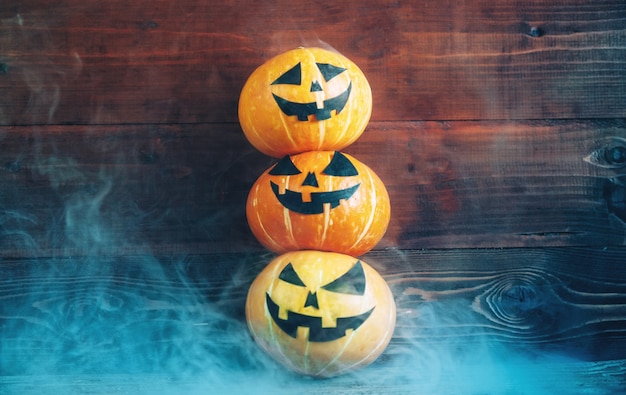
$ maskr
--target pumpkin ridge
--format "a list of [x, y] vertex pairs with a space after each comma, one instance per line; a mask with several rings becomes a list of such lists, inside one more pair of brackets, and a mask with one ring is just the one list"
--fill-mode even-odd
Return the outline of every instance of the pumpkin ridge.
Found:
[[[275, 325], [272, 317], [267, 308], [267, 304], [264, 304], [264, 316], [267, 322], [268, 327], [272, 341], [275, 343], [279, 341], [277, 336], [277, 332], [274, 326]], [[284, 361], [288, 361], [292, 369], [296, 369], [297, 367], [295, 363], [291, 362], [289, 358], [284, 349], [280, 348], [276, 350], [284, 359]], [[277, 271], [282, 265], [278, 266], [275, 266], [273, 272], [272, 270], [271, 278], [277, 278]], [[267, 292], [271, 293], [274, 288], [274, 283], [273, 281], [269, 283]]]
[[271, 150], [272, 148], [264, 139], [261, 135], [257, 129], [255, 122], [251, 122], [251, 129], [254, 134], [256, 144], [261, 144], [267, 149]]
[[[270, 234], [265, 228], [262, 221], [261, 216], [261, 210], [256, 209], [258, 205], [257, 197], [252, 198], [252, 206], [255, 208], [256, 222], [260, 228], [260, 230], [264, 233], [268, 243], [274, 248], [280, 248], [280, 244], [272, 238]], [[260, 187], [260, 185], [256, 185], [254, 188], [254, 196], [258, 196], [258, 190]]]
[[[294, 235], [293, 231], [292, 220], [291, 215], [292, 217], [292, 211], [287, 208], [283, 207], [283, 217], [285, 228], [286, 236], [289, 241], [291, 246], [297, 246], [297, 242]], [[290, 248], [287, 248], [283, 245], [281, 248], [284, 250], [288, 250]]]
[[[392, 337], [395, 326], [396, 318], [396, 309], [394, 301], [392, 309], [388, 317], [387, 331], [380, 337], [379, 341], [370, 351], [370, 353], [363, 357], [364, 358], [355, 364], [360, 364], [370, 358], [373, 354], [377, 355], [381, 346], [384, 350]], [[389, 299], [393, 301], [393, 295], [389, 289], [387, 293]]]
[[[318, 141], [316, 150], [321, 150], [324, 140], [325, 132], [325, 122], [320, 122], [322, 121], [317, 120], [316, 125], [318, 129], [317, 135]], [[315, 55], [314, 55], [312, 49], [306, 52], [310, 55], [313, 64], [315, 64], [317, 60]], [[318, 93], [323, 96], [321, 98], [322, 104], [326, 99], [327, 97], [325, 89]], [[318, 75], [318, 79], [320, 79], [320, 75]], [[316, 102], [317, 104], [317, 99]]]
[[[351, 125], [352, 119], [352, 113], [353, 112], [349, 111], [347, 113], [348, 117], [347, 121], [344, 123], [344, 127], [341, 133], [336, 136], [334, 144], [339, 144], [339, 142], [344, 141], [344, 137], [350, 128], [349, 125]], [[351, 143], [355, 140], [351, 137], [345, 140]], [[348, 65], [346, 65], [342, 62], [340, 62], [341, 67], [348, 68]], [[352, 80], [350, 83], [352, 84]]]
[[[381, 346], [384, 349], [387, 345], [392, 334], [388, 333], [395, 328], [396, 314], [395, 302], [392, 308], [391, 314], [388, 315], [388, 324], [384, 327], [388, 328], [384, 335], [380, 337], [376, 345], [371, 348], [369, 353], [359, 360], [354, 362], [351, 366], [347, 366], [343, 369], [348, 371], [354, 366], [359, 366], [367, 362], [374, 355], [379, 355]], [[343, 353], [347, 348], [354, 335], [354, 332], [352, 332], [344, 347], [328, 366], [331, 366]], [[389, 289], [387, 295], [390, 300], [393, 300], [393, 295]], [[336, 373], [341, 374], [342, 370], [341, 370]], [[322, 369], [319, 373], [323, 373]]]
[[324, 122], [318, 122], [318, 139], [317, 150], [321, 150], [324, 143], [324, 139], [326, 130], [326, 123]]
[[[326, 243], [327, 234], [330, 224], [330, 220], [331, 208], [329, 204], [324, 205], [323, 218], [324, 218], [323, 225], [323, 230], [321, 235], [321, 239], [319, 245], [324, 247]], [[325, 190], [330, 190], [332, 186], [332, 182], [328, 179], [326, 180]]]
[[[352, 250], [361, 243], [361, 242], [368, 233], [374, 221], [376, 214], [376, 208], [378, 203], [377, 196], [377, 192], [375, 187], [371, 187], [370, 190], [370, 200], [371, 206], [370, 215], [363, 229], [353, 244], [348, 250]], [[367, 174], [370, 185], [375, 186], [376, 182], [373, 177], [372, 172], [363, 172]]]
[[[344, 137], [350, 128], [349, 127], [352, 121], [352, 112], [348, 112], [348, 118], [344, 125], [344, 127], [341, 133], [336, 136], [335, 141], [335, 145], [339, 142], [344, 140]], [[350, 139], [351, 138], [347, 139], [350, 140]]]
[[[333, 367], [336, 362], [341, 358], [348, 348], [350, 344], [355, 336], [355, 331], [353, 330], [350, 335], [346, 340], [343, 346], [336, 354], [334, 358], [327, 363], [325, 367], [317, 372], [317, 375], [324, 375], [325, 370], [331, 367]], [[352, 365], [344, 367], [336, 372], [336, 374], [341, 374], [345, 370], [350, 370], [355, 364], [353, 363]]]
[[[287, 236], [289, 240], [291, 245], [295, 246], [297, 243], [295, 236], [293, 232], [292, 219], [291, 217], [292, 213], [287, 207], [283, 207], [283, 219], [285, 227], [286, 236]], [[290, 182], [292, 178], [291, 176], [287, 176], [285, 182], [286, 191], [290, 186]]]
[[[284, 113], [279, 116], [283, 129], [283, 130], [287, 131], [291, 130], [287, 122], [288, 116], [287, 117]], [[289, 142], [295, 151], [296, 150], [297, 150], [298, 145], [294, 140], [292, 133], [285, 133], [284, 136]]]
[[309, 342], [307, 342], [303, 353], [303, 364], [305, 371], [309, 371], [310, 367], [309, 365], [310, 357], [310, 347], [311, 343]]

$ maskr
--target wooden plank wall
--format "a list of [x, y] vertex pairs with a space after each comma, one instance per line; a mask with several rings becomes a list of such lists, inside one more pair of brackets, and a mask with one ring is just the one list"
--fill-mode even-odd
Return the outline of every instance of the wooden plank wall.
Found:
[[[247, 192], [256, 178], [273, 161], [248, 145], [237, 122], [237, 100], [244, 81], [254, 69], [272, 56], [298, 46], [320, 46], [338, 51], [355, 61], [368, 77], [374, 95], [372, 119], [361, 139], [346, 149], [377, 172], [388, 187], [392, 203], [392, 222], [382, 242], [366, 258], [389, 280], [399, 305], [399, 329], [387, 357], [391, 359], [419, 338], [437, 342], [440, 329], [462, 337], [457, 328], [472, 327], [496, 340], [577, 349], [589, 360], [619, 360], [603, 367], [612, 379], [602, 383], [609, 393], [623, 384], [626, 350], [626, 5], [623, 0], [519, 1], [451, 0], [391, 1], [348, 0], [338, 3], [179, 0], [175, 1], [10, 0], [0, 3], [0, 274], [0, 315], [7, 329], [27, 315], [31, 324], [47, 321], [39, 307], [18, 312], [8, 305], [37, 305], [19, 291], [41, 279], [39, 269], [69, 270], [71, 259], [127, 260], [137, 256], [186, 257], [193, 284], [234, 282], [224, 271], [235, 266], [243, 277], [220, 298], [242, 306], [247, 286], [269, 258], [247, 229], [244, 209]], [[439, 304], [460, 306], [464, 314], [426, 329], [414, 313]], [[130, 272], [118, 292], [133, 292], [131, 285], [143, 282], [137, 272]], [[596, 383], [597, 374], [576, 364], [584, 380]], [[241, 320], [243, 310], [226, 308], [221, 299], [216, 307]], [[81, 277], [80, 272], [60, 278], [69, 284]], [[4, 344], [19, 344], [19, 338], [5, 335]], [[0, 362], [0, 369], [9, 367], [16, 356]], [[41, 301], [51, 296], [37, 288]], [[552, 388], [560, 381], [544, 377]]]

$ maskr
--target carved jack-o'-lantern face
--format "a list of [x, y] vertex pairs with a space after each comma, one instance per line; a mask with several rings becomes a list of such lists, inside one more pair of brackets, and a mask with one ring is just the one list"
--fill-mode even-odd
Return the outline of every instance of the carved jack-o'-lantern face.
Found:
[[[361, 183], [357, 183], [337, 190], [320, 191], [311, 191], [309, 200], [305, 202], [302, 192], [297, 192], [287, 189], [281, 194], [279, 185], [275, 182], [270, 180], [271, 188], [279, 202], [286, 208], [292, 211], [302, 214], [322, 214], [327, 203], [331, 209], [339, 206], [341, 200], [350, 199], [358, 189]], [[339, 152], [335, 152], [329, 164], [322, 170], [321, 175], [325, 176], [346, 177], [358, 176], [358, 172], [354, 166], [346, 156]], [[297, 175], [303, 173], [293, 163], [290, 156], [286, 156], [271, 169], [268, 174], [275, 176], [288, 176]], [[318, 176], [314, 172], [308, 171], [302, 182], [301, 187], [319, 188]]]
[[355, 256], [365, 253], [378, 243], [386, 231], [390, 218], [390, 202], [385, 186], [372, 170], [348, 154], [328, 151], [313, 151], [285, 157], [261, 175], [251, 189], [246, 208], [248, 222], [253, 233], [264, 246], [276, 252], [304, 249], [310, 249], [339, 252]]
[[[363, 296], [366, 288], [365, 274], [361, 262], [357, 261], [352, 268], [338, 278], [331, 280], [326, 284], [316, 284], [312, 287], [305, 282], [296, 271], [291, 262], [283, 268], [278, 277], [280, 282], [276, 285], [290, 287], [292, 292], [287, 291], [287, 294], [302, 292], [306, 293], [306, 298], [301, 306], [294, 306], [295, 310], [284, 309], [285, 317], [281, 317], [281, 305], [289, 304], [294, 300], [290, 297], [281, 302], [274, 301], [269, 293], [266, 294], [266, 306], [273, 321], [284, 333], [293, 338], [297, 338], [299, 328], [308, 333], [300, 336], [308, 337], [308, 341], [315, 342], [333, 341], [347, 335], [348, 331], [355, 331], [364, 323], [374, 310], [375, 305], [363, 312], [355, 311], [352, 315], [342, 316], [345, 306], [333, 303], [320, 307], [318, 294], [328, 292], [334, 293], [326, 298], [340, 298], [339, 294]], [[324, 327], [322, 317], [319, 313], [321, 309], [334, 320], [334, 326]], [[306, 310], [309, 306], [313, 315], [304, 314], [296, 311]], [[285, 294], [277, 293], [281, 296]]]
[[246, 304], [246, 316], [251, 333], [255, 339], [268, 353], [287, 366], [301, 373], [319, 376], [329, 376], [345, 372], [370, 363], [383, 351], [392, 336], [395, 319], [395, 305], [392, 294], [384, 280], [377, 272], [364, 262], [348, 255], [316, 251], [297, 251], [285, 254], [273, 260], [259, 275], [250, 287]]
[[[272, 85], [290, 85], [301, 86], [306, 92], [306, 88], [311, 93], [310, 98], [315, 100], [303, 103], [289, 100], [273, 93], [274, 98], [281, 111], [289, 116], [295, 116], [300, 121], [322, 121], [330, 118], [333, 112], [338, 115], [345, 106], [351, 93], [352, 83], [348, 81], [348, 86], [340, 93], [334, 97], [326, 98], [324, 94], [326, 84], [330, 84], [334, 80], [336, 83], [340, 78], [334, 79], [339, 75], [345, 72], [347, 68], [332, 65], [327, 63], [314, 63], [323, 78], [317, 80], [318, 73], [310, 73], [307, 78], [303, 79], [302, 68], [302, 62], [298, 62], [295, 66], [288, 70], [273, 82]], [[334, 89], [328, 89], [330, 92]], [[302, 96], [306, 97], [306, 95], [297, 95]]]
[[352, 143], [362, 134], [371, 116], [372, 96], [369, 84], [362, 71], [351, 61], [338, 53], [318, 48], [299, 48], [279, 55], [269, 60], [254, 71], [247, 80], [240, 94], [238, 112], [240, 124], [250, 143], [262, 152], [275, 157], [315, 150], [340, 150]]

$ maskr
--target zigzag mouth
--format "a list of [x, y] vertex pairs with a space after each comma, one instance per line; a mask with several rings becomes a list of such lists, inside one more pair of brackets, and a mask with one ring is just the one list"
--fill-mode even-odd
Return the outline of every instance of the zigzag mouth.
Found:
[[283, 113], [289, 116], [297, 116], [298, 121], [309, 121], [309, 116], [314, 115], [319, 121], [331, 118], [333, 110], [338, 114], [344, 109], [351, 92], [352, 85], [351, 81], [347, 89], [336, 97], [329, 99], [323, 101], [323, 107], [319, 109], [316, 102], [302, 103], [293, 102], [285, 99], [275, 94], [272, 94], [276, 102]]
[[311, 201], [305, 202], [302, 198], [302, 193], [297, 192], [287, 189], [282, 195], [279, 190], [279, 186], [270, 180], [271, 187], [276, 197], [282, 205], [292, 211], [302, 214], [320, 214], [324, 212], [324, 205], [329, 203], [332, 209], [339, 206], [341, 200], [350, 198], [356, 191], [359, 187], [360, 183], [350, 187], [341, 190], [324, 192], [311, 192]]
[[353, 316], [336, 318], [336, 327], [322, 327], [322, 317], [310, 316], [290, 311], [287, 312], [287, 318], [282, 320], [279, 316], [279, 307], [271, 298], [269, 294], [266, 294], [266, 304], [271, 317], [278, 327], [288, 335], [296, 340], [298, 327], [309, 328], [308, 340], [312, 342], [325, 342], [337, 340], [347, 335], [348, 330], [357, 330], [369, 317], [375, 308], [374, 306], [368, 311], [359, 315]]

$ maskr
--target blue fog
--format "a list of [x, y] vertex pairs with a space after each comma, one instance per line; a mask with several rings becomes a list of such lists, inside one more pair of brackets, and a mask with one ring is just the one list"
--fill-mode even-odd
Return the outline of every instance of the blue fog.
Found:
[[[608, 377], [599, 389], [580, 375], [594, 366], [573, 356], [531, 345], [515, 344], [481, 333], [467, 300], [425, 300], [419, 303], [399, 303], [397, 326], [391, 345], [375, 363], [351, 374], [322, 381], [292, 374], [268, 358], [254, 343], [247, 330], [244, 315], [244, 304], [248, 286], [270, 259], [269, 255], [248, 256], [223, 254], [207, 257], [155, 256], [130, 250], [121, 257], [110, 256], [111, 249], [118, 251], [133, 247], [138, 239], [127, 245], [124, 233], [111, 218], [124, 218], [127, 232], [135, 232], [150, 220], [150, 215], [133, 206], [131, 199], [111, 202], [110, 191], [122, 189], [126, 175], [102, 171], [86, 174], [79, 163], [70, 159], [43, 157], [36, 160], [32, 174], [48, 179], [52, 193], [65, 207], [46, 225], [55, 254], [43, 260], [33, 257], [46, 256], [37, 240], [22, 230], [22, 226], [36, 224], [38, 220], [24, 208], [0, 211], [0, 235], [13, 243], [16, 250], [31, 250], [33, 258], [0, 261], [0, 394], [268, 394], [321, 393], [371, 394], [486, 395], [618, 394], [623, 390], [609, 386], [619, 380]], [[390, 284], [398, 302], [405, 296], [392, 278]], [[75, 257], [77, 251], [88, 253]]]
[[[140, 243], [135, 235], [155, 218], [134, 205], [132, 198], [120, 199], [128, 175], [116, 170], [88, 172], [72, 158], [35, 156], [31, 168], [33, 178], [48, 180], [50, 199], [57, 199], [62, 209], [45, 225], [25, 207], [0, 208], [0, 236], [17, 251], [32, 251], [32, 258], [0, 260], [0, 394], [269, 394], [320, 393], [370, 394], [487, 395], [619, 394], [623, 389], [610, 387], [620, 379], [600, 376], [601, 389], [581, 375], [595, 366], [575, 356], [491, 337], [481, 331], [485, 323], [476, 323], [470, 308], [472, 301], [451, 298], [398, 304], [398, 325], [390, 346], [375, 363], [351, 374], [321, 381], [292, 374], [268, 358], [252, 341], [244, 319], [244, 304], [248, 286], [270, 259], [268, 255], [249, 256], [222, 254], [208, 257], [152, 256], [147, 242], [140, 252], [132, 249]], [[42, 246], [22, 228], [35, 225], [46, 226], [49, 246]], [[398, 302], [405, 297], [397, 284], [389, 280]], [[128, 251], [121, 257], [111, 256], [110, 251]], [[160, 186], [147, 181], [145, 187], [157, 190]], [[136, 237], [129, 243], [125, 231]]]
[[[330, 379], [312, 379], [292, 374], [268, 358], [255, 344], [248, 333], [243, 314], [243, 305], [247, 288], [259, 265], [248, 265], [213, 279], [204, 277], [195, 269], [202, 263], [188, 259], [158, 259], [150, 257], [54, 260], [5, 263], [0, 284], [0, 394], [56, 393], [61, 394], [202, 394], [206, 393], [265, 394], [322, 393], [334, 388], [340, 393], [385, 394], [388, 388], [394, 394], [617, 394], [619, 390], [595, 389], [577, 377], [588, 365], [564, 354], [535, 347], [499, 342], [483, 334], [466, 330], [471, 318], [458, 302], [425, 302], [412, 311], [399, 311], [395, 339], [377, 362], [354, 373]], [[429, 336], [420, 336], [426, 327]], [[570, 373], [564, 366], [575, 367]], [[26, 277], [23, 270], [31, 271]]]

